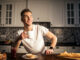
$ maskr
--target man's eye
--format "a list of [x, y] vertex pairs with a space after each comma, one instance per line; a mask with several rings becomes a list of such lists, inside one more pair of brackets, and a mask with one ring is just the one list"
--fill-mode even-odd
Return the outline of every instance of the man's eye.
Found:
[[25, 15], [24, 15], [23, 17], [29, 17]]

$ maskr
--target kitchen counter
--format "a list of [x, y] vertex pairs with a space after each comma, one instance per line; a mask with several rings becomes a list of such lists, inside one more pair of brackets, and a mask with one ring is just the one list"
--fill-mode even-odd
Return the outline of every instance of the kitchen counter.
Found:
[[[47, 55], [38, 54], [38, 58], [36, 59], [30, 59], [31, 60], [74, 60], [74, 59], [62, 58], [57, 56], [57, 54]], [[8, 56], [7, 55], [7, 60], [27, 60], [27, 59], [23, 59], [22, 56], [23, 55], [26, 53], [17, 53], [16, 58], [11, 58], [11, 54], [7, 54]], [[29, 59], [28, 59], [28, 60], [29, 60]]]
[[12, 43], [6, 44], [5, 41], [0, 41], [0, 45], [12, 45], [10, 44]]
[[[75, 43], [57, 43], [57, 46], [80, 46], [80, 45], [78, 45]], [[12, 43], [8, 43], [6, 44], [5, 41], [0, 41], [0, 45], [8, 45], [12, 45]], [[52, 44], [49, 42], [45, 42], [45, 46], [50, 46]], [[20, 45], [23, 46], [22, 42]]]

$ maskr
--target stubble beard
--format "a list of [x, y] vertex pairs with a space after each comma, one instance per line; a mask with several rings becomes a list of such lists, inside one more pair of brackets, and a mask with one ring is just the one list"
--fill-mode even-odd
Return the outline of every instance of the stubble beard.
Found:
[[24, 25], [27, 27], [31, 26], [33, 24], [29, 24], [25, 23]]

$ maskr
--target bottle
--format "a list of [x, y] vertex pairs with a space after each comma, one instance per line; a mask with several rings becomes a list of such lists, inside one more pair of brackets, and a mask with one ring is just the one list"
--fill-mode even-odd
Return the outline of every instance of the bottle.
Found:
[[12, 58], [16, 58], [16, 49], [13, 47], [11, 47], [11, 56]]

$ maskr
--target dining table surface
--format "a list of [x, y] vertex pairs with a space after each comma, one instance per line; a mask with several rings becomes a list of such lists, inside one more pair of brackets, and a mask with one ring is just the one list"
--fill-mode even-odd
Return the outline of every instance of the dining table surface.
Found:
[[7, 60], [75, 60], [77, 59], [72, 59], [60, 57], [59, 58], [58, 54], [52, 54], [48, 55], [44, 54], [36, 54], [37, 56], [37, 58], [33, 59], [26, 59], [22, 57], [22, 56], [26, 54], [27, 53], [17, 53], [15, 58], [12, 58], [10, 53], [8, 53], [7, 56]]

